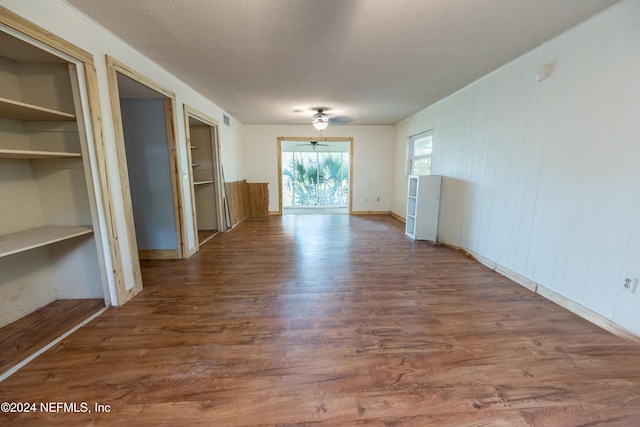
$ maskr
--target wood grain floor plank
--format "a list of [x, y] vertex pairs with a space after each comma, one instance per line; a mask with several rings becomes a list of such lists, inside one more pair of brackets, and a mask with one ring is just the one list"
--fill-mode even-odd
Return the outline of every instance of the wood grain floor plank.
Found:
[[100, 299], [75, 299], [73, 300], [57, 300], [33, 312], [10, 324], [0, 328], [0, 373], [9, 369], [84, 321], [104, 307], [104, 301]]
[[144, 290], [122, 308], [112, 308], [0, 384], [0, 400], [80, 402], [110, 404], [109, 413], [4, 413], [0, 419], [16, 425], [146, 425], [349, 426], [353, 425], [440, 426], [517, 426], [634, 425], [640, 417], [640, 346], [606, 332], [455, 251], [405, 238], [401, 223], [388, 216], [299, 216], [248, 218], [229, 233], [216, 235], [188, 260], [149, 260], [142, 263]]

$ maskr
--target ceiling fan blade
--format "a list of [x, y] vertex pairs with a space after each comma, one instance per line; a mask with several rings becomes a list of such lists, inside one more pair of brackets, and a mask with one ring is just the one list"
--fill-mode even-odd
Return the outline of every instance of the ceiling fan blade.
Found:
[[313, 147], [322, 146], [328, 147], [330, 145], [326, 144], [318, 143], [318, 141], [310, 141], [309, 143], [299, 144], [296, 145], [299, 146], [309, 146]]
[[331, 124], [339, 125], [342, 124], [347, 124], [353, 122], [354, 119], [352, 117], [342, 116], [338, 116], [334, 117], [330, 117]]

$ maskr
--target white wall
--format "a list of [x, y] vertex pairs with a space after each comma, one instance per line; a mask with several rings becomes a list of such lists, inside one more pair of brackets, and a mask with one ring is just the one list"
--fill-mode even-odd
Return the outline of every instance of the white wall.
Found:
[[[109, 100], [105, 55], [109, 55], [134, 70], [175, 93], [178, 109], [177, 120], [179, 168], [182, 174], [183, 206], [191, 206], [190, 193], [188, 186], [188, 169], [182, 104], [186, 103], [218, 120], [220, 124], [221, 157], [227, 181], [241, 179], [240, 147], [241, 125], [231, 117], [231, 127], [223, 125], [223, 112], [217, 105], [210, 101], [107, 31], [62, 1], [58, 0], [0, 0], [0, 4], [36, 24], [83, 49], [93, 55], [97, 71], [105, 141], [111, 191], [113, 192], [114, 206], [117, 213], [116, 226], [120, 237], [119, 242], [125, 277], [130, 284], [133, 279], [133, 270], [131, 265], [127, 264], [131, 258], [127, 239], [122, 198], [118, 173], [113, 122]], [[184, 216], [185, 226], [189, 233], [187, 244], [189, 248], [195, 247], [191, 213], [185, 208]], [[110, 278], [111, 300], [116, 301], [112, 278]]]
[[[640, 291], [630, 294], [620, 290], [622, 274], [640, 277], [640, 144], [637, 127], [640, 107], [640, 0], [628, 0], [619, 4], [434, 105], [396, 125], [392, 211], [404, 215], [406, 178], [402, 174], [407, 136], [434, 127], [434, 172], [452, 178], [444, 189], [441, 217], [444, 221], [441, 238], [447, 243], [465, 248], [499, 264], [592, 310], [635, 333], [640, 335]], [[542, 82], [534, 81], [537, 67], [552, 63], [551, 75]]]
[[[353, 196], [352, 211], [389, 211], [391, 207], [391, 182], [392, 172], [389, 166], [393, 153], [393, 142], [394, 128], [390, 126], [364, 126], [330, 125], [322, 134], [327, 137], [354, 137], [353, 160]], [[269, 211], [278, 211], [277, 137], [319, 137], [319, 132], [310, 125], [243, 125], [244, 138], [243, 165], [242, 171], [248, 182], [265, 182], [269, 184]]]

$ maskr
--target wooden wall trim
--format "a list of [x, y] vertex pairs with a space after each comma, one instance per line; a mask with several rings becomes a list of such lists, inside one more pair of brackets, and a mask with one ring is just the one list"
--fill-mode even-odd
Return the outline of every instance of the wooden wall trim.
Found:
[[143, 260], [162, 259], [180, 259], [181, 257], [178, 250], [170, 249], [164, 250], [138, 250], [139, 259]]
[[207, 114], [187, 104], [183, 104], [184, 108], [185, 116], [186, 119], [190, 115], [200, 121], [211, 126], [219, 126], [218, 120]]
[[559, 294], [552, 290], [538, 284], [536, 288], [536, 293], [579, 316], [604, 329], [618, 336], [640, 343], [640, 337], [631, 332], [607, 318], [570, 299]]
[[268, 183], [248, 183], [248, 216], [259, 216], [268, 215], [269, 198]]
[[578, 303], [563, 296], [552, 290], [529, 279], [475, 252], [453, 246], [449, 246], [463, 253], [480, 263], [535, 293], [564, 308], [584, 319], [618, 336], [635, 342], [640, 343], [640, 337], [609, 319]]
[[283, 210], [283, 205], [282, 201], [283, 197], [282, 190], [283, 183], [282, 182], [282, 142], [285, 138], [279, 137], [277, 139], [277, 161], [278, 187], [277, 191], [278, 197], [278, 209], [277, 213], [282, 216]]
[[[101, 199], [104, 211], [107, 236], [111, 259], [113, 278], [117, 298], [117, 293], [118, 289], [125, 289], [125, 285], [121, 255], [118, 240], [119, 242], [117, 227], [115, 222], [116, 214], [115, 208], [113, 202], [113, 196], [110, 183], [106, 150], [103, 131], [103, 123], [97, 74], [94, 64], [85, 64], [84, 70], [85, 74], [87, 94], [89, 106], [89, 112], [92, 122], [93, 141], [95, 152], [99, 185], [101, 192]], [[119, 304], [119, 298], [115, 303]]]
[[269, 215], [268, 206], [268, 183], [247, 183], [245, 180], [231, 182], [225, 183], [227, 195], [227, 202], [229, 206], [231, 221], [231, 229], [250, 216]]
[[359, 216], [366, 215], [389, 215], [390, 213], [390, 211], [353, 211], [349, 213], [354, 216], [357, 215], [361, 215]]
[[112, 113], [117, 163], [119, 175], [121, 191], [123, 202], [124, 218], [129, 252], [131, 259], [131, 264], [133, 271], [133, 286], [128, 290], [124, 281], [115, 287], [119, 306], [122, 305], [142, 290], [142, 280], [139, 259], [137, 244], [134, 226], [134, 220], [131, 199], [124, 141], [124, 135], [117, 77], [118, 68], [116, 63], [110, 62], [110, 57], [107, 56], [107, 74], [110, 102]]
[[93, 55], [86, 51], [70, 43], [56, 35], [29, 21], [4, 7], [0, 6], [0, 23], [18, 32], [26, 35], [44, 44], [62, 52], [86, 64], [94, 64]]
[[184, 212], [182, 200], [184, 200], [180, 178], [181, 178], [179, 156], [179, 151], [177, 148], [177, 142], [178, 138], [176, 126], [176, 103], [175, 98], [169, 98], [164, 100], [165, 123], [166, 129], [172, 191], [172, 195], [176, 232], [178, 252], [178, 258], [186, 257], [186, 243], [187, 239], [185, 227], [185, 221], [183, 217]]
[[229, 227], [233, 228], [248, 216], [247, 200], [248, 198], [248, 189], [246, 180], [240, 180], [242, 181], [237, 181], [225, 183], [226, 194], [226, 198], [229, 210], [230, 222]]
[[123, 63], [108, 55], [105, 55], [108, 68], [115, 68], [118, 72], [160, 93], [168, 98], [177, 98], [174, 92], [157, 83], [151, 79], [129, 67]]
[[400, 221], [401, 222], [406, 224], [406, 218], [399, 215], [392, 211], [390, 211], [389, 214], [392, 217]]

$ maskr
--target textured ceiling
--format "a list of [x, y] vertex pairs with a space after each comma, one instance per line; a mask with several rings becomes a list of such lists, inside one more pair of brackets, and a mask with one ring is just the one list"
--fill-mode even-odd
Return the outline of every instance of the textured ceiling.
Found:
[[135, 0], [66, 0], [72, 5], [102, 25], [216, 103], [245, 124], [309, 124], [313, 107], [329, 107], [328, 113], [334, 120], [356, 124], [394, 124], [615, 3], [615, 0]]

